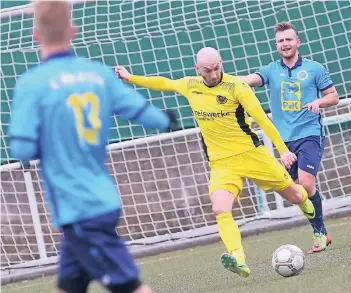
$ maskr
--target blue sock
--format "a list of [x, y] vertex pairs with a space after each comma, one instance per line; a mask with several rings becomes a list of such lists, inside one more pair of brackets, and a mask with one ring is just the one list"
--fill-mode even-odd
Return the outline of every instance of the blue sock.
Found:
[[318, 190], [316, 190], [316, 193], [311, 197], [309, 197], [309, 198], [313, 204], [315, 209], [315, 218], [309, 220], [313, 229], [313, 233], [321, 233], [325, 235], [327, 234], [326, 228], [325, 227], [323, 218], [322, 201], [321, 197]]

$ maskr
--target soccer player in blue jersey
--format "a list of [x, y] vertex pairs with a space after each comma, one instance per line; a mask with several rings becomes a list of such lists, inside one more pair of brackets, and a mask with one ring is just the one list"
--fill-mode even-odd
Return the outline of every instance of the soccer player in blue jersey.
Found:
[[20, 77], [14, 91], [10, 132], [12, 156], [20, 160], [28, 160], [40, 157], [41, 172], [54, 225], [61, 228], [63, 234], [60, 250], [60, 261], [57, 288], [59, 293], [85, 293], [91, 280], [97, 280], [111, 292], [118, 293], [148, 293], [152, 290], [140, 281], [139, 271], [122, 238], [117, 235], [115, 229], [121, 213], [121, 201], [105, 163], [111, 116], [117, 114], [122, 118], [132, 120], [148, 128], [167, 129], [175, 125], [174, 116], [150, 105], [146, 100], [116, 78], [113, 72], [100, 63], [77, 57], [70, 51], [70, 41], [76, 33], [76, 28], [71, 25], [71, 9], [67, 1], [35, 1], [34, 6], [35, 23], [34, 36], [40, 46], [40, 54], [43, 62]]
[[[276, 47], [281, 59], [262, 67], [255, 73], [243, 77], [250, 86], [260, 86], [267, 85], [270, 90], [270, 105], [273, 122], [291, 152], [296, 153], [298, 160], [288, 171], [293, 178], [307, 190], [310, 200], [314, 203], [316, 217], [310, 220], [313, 229], [314, 237], [313, 247], [309, 250], [309, 254], [321, 251], [331, 244], [331, 238], [326, 229], [323, 219], [321, 195], [315, 186], [317, 174], [324, 150], [325, 132], [320, 112], [320, 108], [326, 108], [338, 104], [339, 97], [327, 70], [319, 63], [299, 56], [298, 49], [301, 43], [298, 36], [298, 32], [292, 24], [284, 22], [276, 25], [275, 30]], [[321, 98], [319, 92], [324, 93]]]

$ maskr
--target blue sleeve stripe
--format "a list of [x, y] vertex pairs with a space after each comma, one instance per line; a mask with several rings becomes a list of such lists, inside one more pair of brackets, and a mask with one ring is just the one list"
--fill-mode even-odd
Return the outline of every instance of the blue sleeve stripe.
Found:
[[130, 117], [130, 120], [134, 120], [141, 116], [146, 109], [150, 106], [148, 102], [146, 100], [145, 103], [140, 109], [140, 111], [139, 109], [131, 119]]
[[262, 83], [261, 87], [265, 85], [265, 82], [263, 77], [260, 73], [256, 72], [254, 73], [256, 74], [261, 78], [262, 82]]
[[331, 84], [324, 88], [319, 91], [323, 91], [322, 92], [332, 87], [333, 86], [335, 85], [332, 83]]
[[33, 142], [33, 143], [37, 143], [37, 140], [29, 137], [21, 136], [12, 136], [8, 137], [12, 140], [13, 139], [24, 141]]

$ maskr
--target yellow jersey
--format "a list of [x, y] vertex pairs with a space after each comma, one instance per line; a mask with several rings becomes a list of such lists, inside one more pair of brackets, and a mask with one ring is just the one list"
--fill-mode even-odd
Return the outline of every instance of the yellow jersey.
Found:
[[[128, 81], [147, 88], [163, 91], [175, 91], [187, 98], [191, 107], [194, 117], [200, 129], [204, 143], [204, 149], [210, 161], [212, 161], [236, 155], [253, 149], [261, 144], [256, 133], [252, 130], [250, 120], [247, 112], [252, 114], [265, 125], [268, 124], [268, 132], [274, 132], [271, 140], [279, 140], [280, 151], [288, 151], [279, 134], [264, 112], [259, 101], [248, 84], [244, 82], [241, 78], [224, 73], [221, 82], [217, 85], [213, 87], [208, 87], [204, 82], [202, 76], [186, 77], [176, 80], [172, 80], [162, 77], [144, 77], [131, 75]], [[258, 124], [260, 122], [255, 119]]]

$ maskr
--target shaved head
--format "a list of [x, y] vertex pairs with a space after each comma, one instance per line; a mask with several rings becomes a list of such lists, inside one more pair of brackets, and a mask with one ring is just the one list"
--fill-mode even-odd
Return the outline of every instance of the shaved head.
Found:
[[219, 52], [215, 49], [211, 47], [204, 47], [197, 52], [196, 59], [196, 63], [195, 68], [199, 74], [203, 77], [205, 84], [209, 86], [215, 86], [221, 82], [222, 76], [222, 59]]
[[215, 49], [211, 47], [204, 47], [198, 51], [196, 58], [197, 62], [197, 65], [201, 65], [212, 64], [217, 63], [221, 61], [221, 57], [218, 51]]
[[69, 43], [72, 37], [71, 12], [71, 6], [69, 2], [63, 0], [59, 1], [55, 1], [33, 0], [34, 12], [34, 35], [37, 41], [41, 44], [49, 46], [54, 45], [61, 45], [68, 42]]

